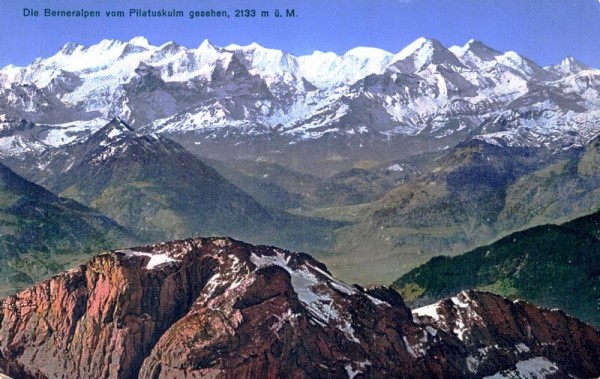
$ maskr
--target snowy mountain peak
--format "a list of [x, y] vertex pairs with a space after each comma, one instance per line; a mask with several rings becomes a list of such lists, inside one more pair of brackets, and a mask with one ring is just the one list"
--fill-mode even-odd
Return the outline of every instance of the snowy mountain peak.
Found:
[[245, 62], [249, 70], [254, 74], [258, 74], [267, 77], [279, 77], [283, 76], [287, 73], [294, 73], [297, 69], [297, 62], [296, 58], [280, 50], [262, 47], [259, 43], [254, 42], [249, 45], [240, 47], [235, 50], [235, 55]]
[[204, 39], [198, 47], [198, 50], [205, 50], [216, 51], [219, 49], [207, 39]]
[[121, 118], [120, 117], [116, 117], [111, 120], [111, 122], [106, 126], [108, 126], [114, 129], [117, 129], [131, 132], [135, 130], [129, 125]]
[[137, 36], [133, 38], [127, 42], [132, 45], [140, 46], [148, 48], [151, 46], [148, 40], [144, 37], [140, 36]]
[[549, 74], [540, 67], [537, 64], [513, 51], [509, 51], [496, 58], [502, 65], [522, 74], [527, 77], [532, 77], [539, 74]]
[[421, 37], [406, 47], [392, 58], [397, 63], [393, 64], [401, 71], [408, 72], [416, 72], [431, 64], [442, 64], [446, 63], [458, 66], [462, 65], [455, 55], [447, 49], [438, 41], [434, 39], [429, 39]]
[[106, 139], [112, 140], [119, 136], [132, 133], [134, 129], [126, 123], [119, 117], [115, 117], [105, 126], [98, 131], [95, 135], [101, 136]]
[[66, 44], [65, 44], [61, 50], [59, 51], [64, 55], [72, 55], [75, 50], [82, 47], [82, 46], [76, 43], [70, 42]]
[[225, 45], [224, 49], [229, 51], [233, 51], [238, 50], [242, 48], [242, 46], [237, 44], [230, 44], [226, 46]]
[[389, 59], [394, 56], [389, 52], [378, 48], [368, 47], [357, 47], [347, 51], [344, 55], [344, 57], [354, 57], [365, 60], [382, 60]]
[[264, 47], [259, 44], [255, 42], [253, 42], [246, 47], [249, 49], [257, 49], [262, 48]]
[[331, 51], [324, 52], [319, 50], [315, 50], [311, 55], [309, 55], [301, 57], [300, 58], [311, 56], [316, 57], [329, 57], [332, 59], [334, 59], [338, 57], [337, 54]]
[[145, 38], [141, 37], [136, 37], [126, 43], [120, 56], [120, 58], [124, 58], [132, 54], [144, 53], [145, 52], [152, 48], [152, 47]]
[[557, 72], [563, 74], [575, 74], [580, 72], [586, 70], [590, 69], [590, 67], [572, 57], [566, 57], [560, 64], [551, 66], [548, 68], [552, 71]]
[[224, 53], [223, 50], [214, 45], [206, 38], [198, 47], [195, 51], [194, 54], [200, 66], [204, 68], [207, 73], [212, 71], [210, 68], [219, 60], [223, 58], [225, 55], [229, 55], [232, 53]]
[[[253, 43], [246, 45], [231, 44], [226, 46], [225, 48], [226, 50], [235, 51], [243, 51], [243, 52], [256, 50], [259, 49], [265, 49], [264, 47], [259, 44], [255, 42], [251, 42]], [[266, 49], [269, 50], [271, 49]]]
[[395, 57], [396, 60], [402, 60], [407, 58], [412, 55], [420, 49], [424, 47], [428, 40], [425, 37], [421, 37], [416, 40], [401, 50]]
[[159, 47], [159, 50], [165, 52], [175, 52], [184, 47], [182, 47], [182, 46], [177, 43], [173, 41], [170, 41], [165, 43]]
[[119, 117], [115, 117], [107, 124], [94, 133], [90, 138], [91, 145], [106, 148], [119, 142], [135, 133], [133, 128], [126, 123]]
[[124, 45], [126, 43], [118, 40], [106, 39], [102, 39], [98, 44], [90, 46], [87, 50], [109, 50], [111, 49], [120, 47]]
[[480, 41], [474, 39], [470, 39], [463, 47], [454, 46], [448, 49], [458, 57], [468, 59], [470, 54], [484, 61], [489, 61], [494, 60], [496, 56], [501, 55], [501, 53], [489, 47]]

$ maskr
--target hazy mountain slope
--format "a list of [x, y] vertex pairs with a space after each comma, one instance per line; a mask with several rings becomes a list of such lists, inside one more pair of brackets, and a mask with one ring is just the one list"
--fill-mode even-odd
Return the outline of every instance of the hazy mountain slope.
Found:
[[71, 266], [102, 250], [132, 243], [133, 239], [125, 230], [114, 221], [105, 216], [74, 201], [58, 197], [50, 192], [20, 177], [0, 163], [0, 294], [12, 293]]
[[[335, 253], [323, 259], [341, 276], [365, 283], [380, 283], [384, 277], [390, 281], [436, 255], [455, 255], [489, 243], [509, 233], [528, 227], [550, 223], [562, 223], [595, 210], [600, 200], [600, 176], [595, 168], [600, 162], [599, 145], [597, 138], [583, 149], [571, 149], [560, 154], [550, 154], [547, 149], [511, 148], [491, 144], [478, 140], [467, 141], [450, 150], [447, 155], [436, 161], [430, 171], [390, 191], [387, 195], [363, 208], [355, 224], [337, 230], [335, 252], [343, 252], [347, 257]], [[369, 264], [380, 277], [358, 269], [363, 264]]]
[[[401, 273], [409, 270], [435, 254], [456, 254], [494, 239], [503, 230], [499, 225], [499, 216], [506, 206], [506, 194], [517, 179], [547, 164], [545, 158], [554, 159], [545, 153], [526, 148], [504, 148], [476, 140], [471, 140], [457, 146], [431, 164], [429, 171], [396, 187], [379, 200], [370, 204], [361, 213], [356, 224], [342, 228], [336, 233], [336, 250], [333, 255], [323, 259], [342, 277], [365, 283], [381, 283], [386, 280], [392, 281]], [[366, 264], [373, 268], [372, 274], [359, 268]], [[517, 225], [510, 225], [506, 228], [511, 228]]]
[[547, 166], [521, 178], [508, 190], [506, 198], [506, 207], [499, 216], [499, 223], [506, 226], [515, 225], [533, 225], [562, 222], [597, 210], [600, 202], [600, 173], [597, 169], [600, 164], [600, 139], [597, 137], [582, 149], [573, 150], [573, 154], [561, 157], [553, 162], [549, 160]]
[[330, 177], [323, 177], [303, 172], [298, 172], [283, 165], [269, 162], [240, 160], [222, 161], [209, 160], [209, 163], [227, 179], [247, 192], [264, 204], [274, 205], [282, 209], [310, 210], [360, 204], [376, 200], [401, 183], [416, 177], [429, 166], [434, 157], [430, 153], [413, 157], [409, 160], [398, 160], [382, 163], [375, 161], [362, 161], [356, 164], [354, 168], [339, 173]]
[[482, 289], [513, 298], [522, 298], [535, 303], [554, 308], [560, 308], [573, 315], [596, 325], [600, 325], [598, 302], [600, 298], [600, 241], [597, 235], [598, 228], [597, 223], [598, 213], [572, 221], [563, 225], [545, 225], [512, 234], [492, 244], [455, 257], [435, 257], [425, 264], [409, 272], [394, 282], [393, 287], [401, 292], [405, 298], [414, 303], [425, 303], [442, 298], [457, 291], [473, 288]]
[[115, 119], [83, 143], [73, 145], [48, 157], [48, 169], [57, 172], [56, 176], [45, 176], [45, 183], [57, 192], [82, 202], [112, 217], [147, 242], [168, 238], [182, 238], [197, 235], [233, 235], [257, 242], [276, 242], [288, 247], [303, 249], [308, 245], [315, 250], [328, 245], [327, 235], [336, 224], [320, 220], [296, 216], [263, 206], [246, 193], [226, 180], [213, 169], [172, 141], [155, 135], [140, 135], [120, 120]]

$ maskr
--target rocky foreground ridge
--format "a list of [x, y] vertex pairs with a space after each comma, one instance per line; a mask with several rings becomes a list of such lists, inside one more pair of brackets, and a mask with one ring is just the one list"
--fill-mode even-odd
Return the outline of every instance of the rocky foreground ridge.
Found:
[[110, 252], [97, 256], [86, 263], [0, 302], [0, 373], [16, 378], [199, 378], [406, 377], [410, 378], [510, 376], [535, 374], [539, 377], [600, 377], [600, 331], [558, 311], [537, 308], [524, 302], [514, 302], [488, 293], [464, 292], [436, 304], [410, 311], [396, 292], [384, 287], [368, 289], [347, 285], [332, 277], [325, 266], [305, 254], [292, 253], [271, 247], [254, 246], [226, 238], [197, 238]]

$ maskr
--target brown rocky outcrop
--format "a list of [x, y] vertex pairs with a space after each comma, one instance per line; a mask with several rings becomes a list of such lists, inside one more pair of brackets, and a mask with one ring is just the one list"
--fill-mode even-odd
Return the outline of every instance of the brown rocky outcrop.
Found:
[[383, 287], [368, 290], [349, 286], [332, 277], [325, 266], [305, 254], [297, 254], [270, 247], [254, 246], [224, 238], [198, 238], [112, 252], [95, 257], [87, 263], [0, 302], [0, 372], [16, 378], [207, 378], [403, 377], [412, 378], [471, 377], [528, 372], [534, 369], [545, 376], [600, 377], [600, 332], [560, 312], [540, 309], [522, 302], [515, 303], [488, 293], [464, 292], [455, 297], [411, 312], [396, 292]]
[[[600, 363], [600, 332], [592, 327], [568, 316], [560, 310], [550, 310], [536, 307], [523, 301], [512, 302], [501, 296], [474, 291], [464, 291], [456, 296], [413, 311], [421, 324], [430, 326], [457, 336], [468, 351], [467, 364], [470, 371], [485, 375], [492, 375], [503, 371], [509, 377], [521, 377], [508, 375], [515, 367], [524, 366], [523, 362], [529, 362], [530, 366], [545, 367], [545, 372], [536, 372], [535, 377], [577, 377], [582, 378], [597, 377]], [[509, 365], [512, 369], [498, 369]], [[521, 372], [524, 378], [528, 376]]]

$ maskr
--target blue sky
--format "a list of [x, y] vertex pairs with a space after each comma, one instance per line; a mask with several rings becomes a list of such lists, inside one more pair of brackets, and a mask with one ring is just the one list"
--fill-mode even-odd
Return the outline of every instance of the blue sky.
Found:
[[[318, 50], [342, 53], [356, 46], [378, 47], [395, 53], [420, 36], [438, 39], [446, 46], [463, 45], [469, 38], [475, 38], [500, 51], [513, 50], [532, 59], [542, 65], [557, 63], [569, 55], [595, 67], [600, 67], [600, 0], [244, 0], [0, 0], [0, 67], [9, 64], [26, 65], [37, 57], [51, 56], [67, 42], [75, 42], [87, 45], [96, 43], [105, 38], [127, 40], [139, 35], [146, 36], [152, 44], [158, 45], [172, 40], [189, 47], [195, 47], [207, 38], [217, 45], [258, 43], [267, 47], [277, 48], [298, 55]], [[72, 9], [123, 10], [128, 13], [130, 8], [181, 9], [187, 14], [181, 19], [105, 18], [95, 19], [23, 17], [23, 8], [65, 10]], [[233, 17], [234, 9], [279, 10], [295, 9], [297, 18], [262, 18], [246, 19]], [[188, 10], [225, 9], [233, 16], [227, 19], [188, 19]]]

